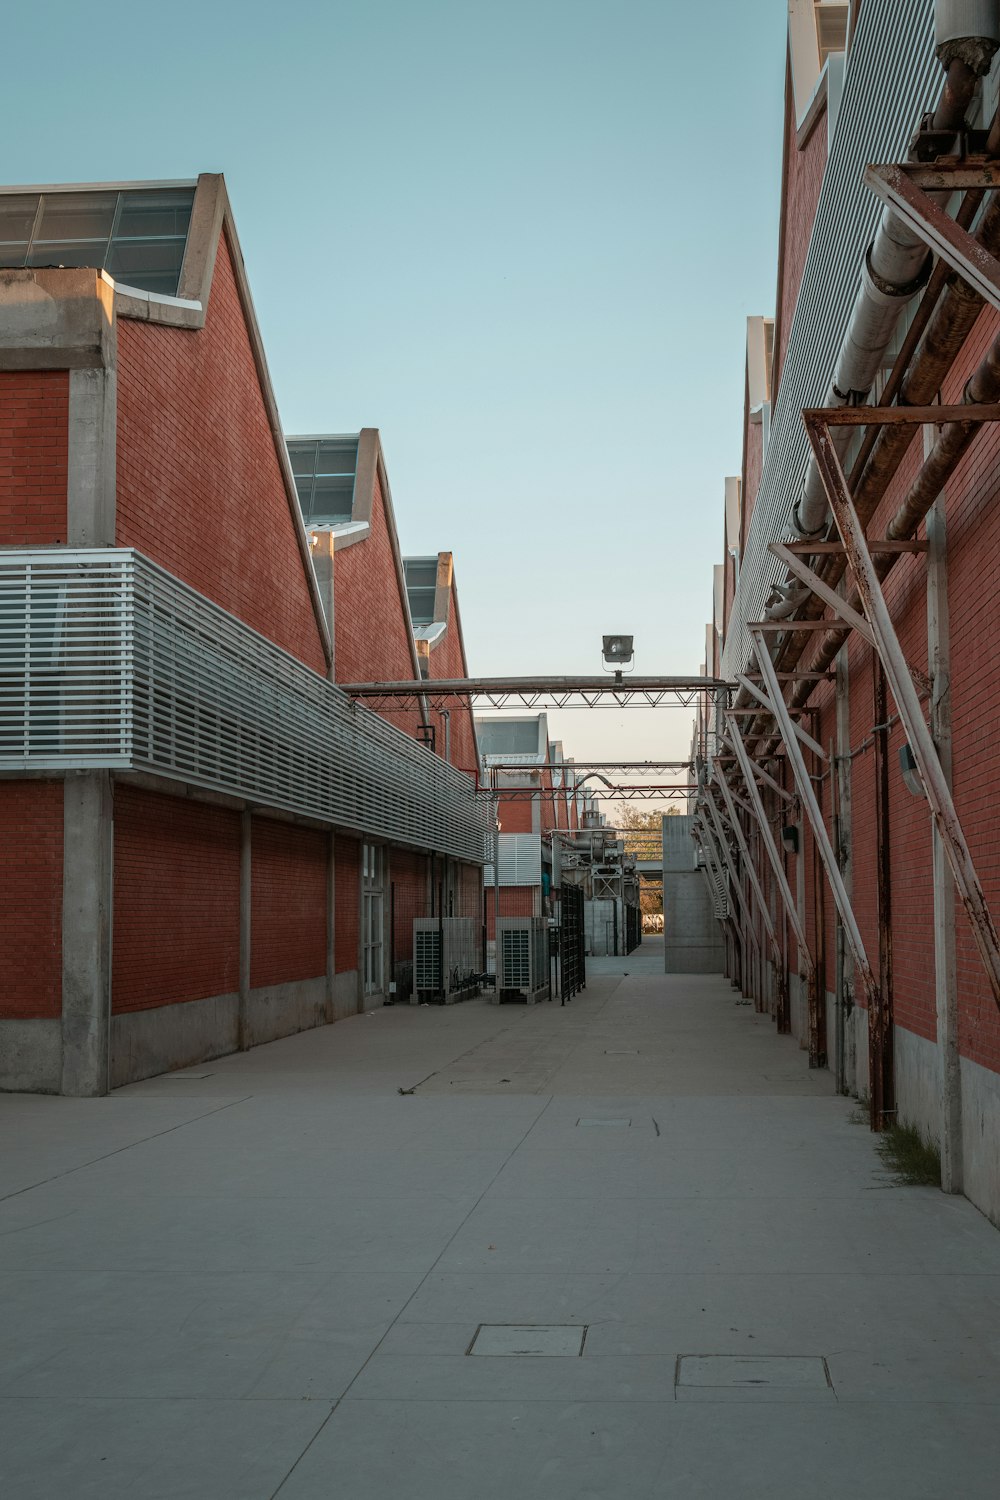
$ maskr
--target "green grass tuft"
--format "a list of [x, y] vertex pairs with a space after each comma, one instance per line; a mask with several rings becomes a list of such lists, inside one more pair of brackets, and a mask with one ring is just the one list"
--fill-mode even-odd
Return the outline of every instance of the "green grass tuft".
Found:
[[940, 1154], [937, 1147], [927, 1141], [916, 1127], [894, 1124], [881, 1135], [878, 1142], [878, 1150], [883, 1162], [902, 1184], [940, 1187], [941, 1179]]

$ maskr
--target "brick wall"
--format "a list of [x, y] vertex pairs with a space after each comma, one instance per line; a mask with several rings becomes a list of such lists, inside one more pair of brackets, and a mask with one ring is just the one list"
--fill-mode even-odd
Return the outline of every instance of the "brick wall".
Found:
[[118, 325], [118, 545], [135, 547], [324, 675], [324, 654], [227, 247], [223, 239], [219, 247], [205, 328], [196, 333], [123, 318]]
[[[412, 680], [414, 675], [409, 617], [400, 591], [380, 482], [376, 477], [369, 535], [361, 542], [335, 552], [335, 582], [336, 676], [340, 682]], [[414, 736], [420, 718], [413, 710], [384, 711], [384, 718]]]
[[117, 785], [115, 793], [113, 985], [113, 1010], [126, 1012], [238, 991], [239, 982], [240, 817], [230, 810]]
[[0, 1018], [58, 1017], [61, 1012], [63, 829], [63, 787], [61, 782], [23, 781], [0, 781]]
[[[451, 763], [475, 777], [479, 774], [471, 707], [470, 702], [457, 700], [449, 704], [450, 726]], [[454, 616], [455, 612], [453, 603], [451, 609], [452, 616], [444, 636], [429, 653], [429, 677], [439, 679], [465, 678], [468, 674]], [[444, 754], [445, 733], [443, 718], [438, 714], [433, 716], [437, 734], [437, 748], [439, 753]]]
[[255, 817], [251, 832], [251, 987], [256, 988], [323, 976], [326, 972], [327, 927], [327, 838], [322, 832]]
[[338, 834], [335, 839], [335, 921], [336, 973], [352, 972], [358, 968], [358, 953], [360, 937], [360, 881], [361, 877], [360, 846], [358, 841]]
[[504, 798], [501, 792], [498, 802], [498, 818], [503, 834], [524, 833], [533, 833], [533, 817], [534, 799], [525, 795]]
[[67, 490], [69, 373], [64, 370], [0, 373], [0, 545], [14, 546], [65, 543], [67, 538]]
[[392, 960], [397, 963], [411, 961], [413, 954], [413, 920], [430, 914], [429, 883], [429, 857], [411, 850], [392, 849], [389, 856], [389, 872], [390, 890], [387, 894], [392, 922]]

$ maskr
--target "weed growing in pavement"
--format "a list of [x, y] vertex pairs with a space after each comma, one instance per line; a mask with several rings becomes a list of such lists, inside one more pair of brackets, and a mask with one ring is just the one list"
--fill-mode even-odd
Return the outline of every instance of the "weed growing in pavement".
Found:
[[941, 1186], [941, 1168], [940, 1153], [936, 1146], [926, 1140], [917, 1127], [893, 1124], [879, 1138], [877, 1149], [883, 1162], [902, 1184], [909, 1185]]

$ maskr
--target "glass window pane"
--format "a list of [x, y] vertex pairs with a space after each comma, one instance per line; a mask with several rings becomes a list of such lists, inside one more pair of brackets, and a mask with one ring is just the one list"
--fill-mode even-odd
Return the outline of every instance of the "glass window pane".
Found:
[[9, 267], [24, 265], [38, 203], [38, 194], [0, 196], [0, 264]]
[[104, 265], [118, 197], [117, 193], [43, 194], [40, 223], [27, 260], [29, 266], [91, 266], [100, 268]]
[[316, 474], [355, 475], [357, 463], [357, 438], [335, 440], [324, 440], [317, 445], [316, 466]]
[[292, 470], [295, 477], [308, 476], [310, 480], [315, 471], [316, 459], [316, 445], [312, 443], [305, 444], [289, 443], [288, 448]]
[[408, 588], [407, 593], [412, 623], [417, 626], [434, 624], [435, 589], [431, 588]]
[[309, 520], [317, 521], [321, 520], [350, 519], [353, 505], [354, 476], [331, 476], [317, 475], [313, 488]]
[[193, 199], [193, 189], [157, 191], [140, 191], [122, 194], [122, 204], [106, 268], [116, 279], [142, 290], [176, 296], [185, 249]]

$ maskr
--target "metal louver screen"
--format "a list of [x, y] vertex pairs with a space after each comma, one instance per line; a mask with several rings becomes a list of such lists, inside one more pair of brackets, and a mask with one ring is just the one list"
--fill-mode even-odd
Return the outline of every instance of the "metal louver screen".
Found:
[[472, 780], [371, 711], [350, 701], [336, 686], [132, 549], [63, 551], [22, 549], [0, 552], [0, 770], [65, 770], [100, 767], [147, 771], [390, 841], [435, 850], [478, 865], [489, 855], [494, 818], [492, 797], [477, 791]]

